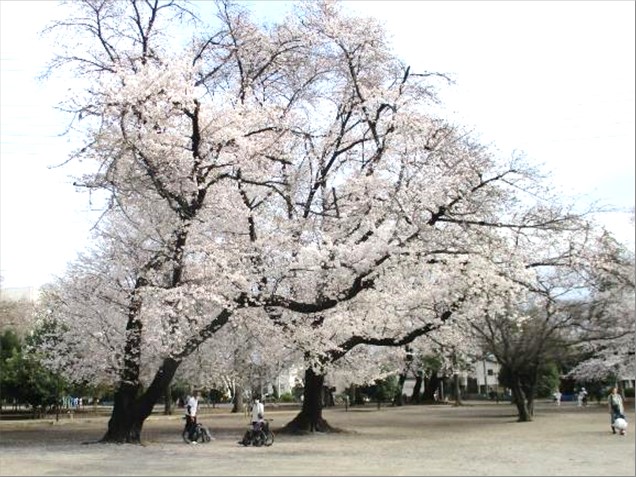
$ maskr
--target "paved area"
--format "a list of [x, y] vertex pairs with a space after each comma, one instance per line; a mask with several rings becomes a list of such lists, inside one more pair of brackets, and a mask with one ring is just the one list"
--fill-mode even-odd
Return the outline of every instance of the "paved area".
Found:
[[[266, 448], [245, 448], [237, 444], [247, 425], [246, 416], [233, 415], [222, 409], [208, 410], [200, 420], [211, 428], [217, 440], [205, 445], [186, 445], [179, 436], [184, 422], [177, 416], [151, 416], [144, 428], [144, 445], [82, 444], [99, 439], [103, 435], [107, 421], [106, 417], [53, 421], [20, 422], [0, 421], [0, 475], [84, 475], [198, 475], [202, 476], [295, 475], [317, 476], [338, 475], [429, 475], [540, 476], [555, 475], [608, 476], [635, 475], [634, 409], [631, 403], [628, 415], [630, 427], [626, 436], [612, 435], [605, 404], [578, 408], [572, 403], [563, 403], [560, 408], [550, 403], [538, 403], [535, 422], [517, 424], [514, 409], [509, 403], [470, 403], [460, 407], [448, 405], [391, 407], [378, 410], [372, 405], [360, 408], [326, 410], [324, 415], [331, 424], [346, 431], [338, 434], [301, 436], [277, 435], [273, 446]], [[293, 419], [296, 411], [268, 409], [267, 414], [274, 430]]]

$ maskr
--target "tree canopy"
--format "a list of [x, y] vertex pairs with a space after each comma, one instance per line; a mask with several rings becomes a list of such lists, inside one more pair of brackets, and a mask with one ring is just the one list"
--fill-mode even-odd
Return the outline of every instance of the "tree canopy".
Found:
[[[460, 127], [437, 116], [435, 89], [447, 80], [443, 74], [411, 70], [392, 49], [381, 26], [372, 19], [347, 17], [337, 1], [299, 2], [294, 14], [270, 26], [258, 25], [240, 5], [224, 1], [203, 4], [200, 19], [187, 2], [75, 1], [68, 19], [51, 27], [62, 33], [53, 68], [68, 67], [82, 79], [65, 105], [85, 141], [73, 157], [93, 166], [77, 183], [104, 194], [106, 203], [92, 253], [78, 260], [64, 277], [44, 294], [45, 311], [61, 324], [48, 352], [50, 363], [83, 353], [68, 369], [69, 374], [112, 380], [119, 385], [106, 441], [138, 441], [144, 420], [183, 362], [232, 325], [299, 354], [317, 374], [359, 345], [401, 346], [439, 328], [506, 311], [511, 300], [541, 282], [540, 268], [569, 266], [586, 258], [593, 227], [541, 183], [541, 174], [521, 157], [499, 158]], [[215, 16], [203, 22], [203, 13]]]

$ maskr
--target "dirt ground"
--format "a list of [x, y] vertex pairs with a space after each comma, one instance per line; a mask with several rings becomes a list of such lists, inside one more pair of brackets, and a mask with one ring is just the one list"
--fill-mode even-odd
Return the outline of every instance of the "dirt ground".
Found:
[[[247, 417], [231, 414], [223, 409], [205, 410], [199, 420], [210, 427], [216, 439], [209, 444], [189, 445], [182, 441], [180, 435], [183, 423], [179, 416], [151, 416], [144, 426], [144, 445], [84, 444], [101, 438], [105, 430], [108, 418], [102, 417], [28, 422], [0, 421], [0, 475], [72, 476], [167, 475], [229, 476], [272, 475], [288, 476], [403, 475], [439, 476], [443, 475], [526, 476], [635, 476], [634, 408], [632, 404], [627, 416], [630, 426], [626, 436], [611, 434], [606, 404], [577, 408], [575, 403], [564, 403], [559, 407], [547, 402], [537, 404], [535, 422], [517, 424], [514, 409], [510, 404], [468, 402], [459, 408], [451, 405], [390, 407], [379, 410], [373, 407], [325, 410], [324, 415], [331, 425], [347, 431], [339, 434], [299, 436], [277, 435], [273, 446], [257, 448], [240, 446], [237, 442], [247, 427]], [[265, 409], [274, 430], [290, 421], [298, 411]]]

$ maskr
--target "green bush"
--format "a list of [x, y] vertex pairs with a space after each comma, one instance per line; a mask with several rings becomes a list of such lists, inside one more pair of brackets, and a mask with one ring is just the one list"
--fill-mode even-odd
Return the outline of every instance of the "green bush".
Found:
[[278, 401], [282, 403], [290, 403], [295, 402], [296, 399], [295, 398], [292, 394], [288, 392], [289, 393], [284, 393], [279, 397]]
[[633, 388], [627, 388], [624, 390], [624, 394], [626, 398], [634, 398], [635, 396], [635, 388], [631, 387]]
[[546, 363], [538, 368], [536, 396], [541, 398], [552, 397], [555, 390], [559, 388], [560, 382], [560, 373], [559, 369], [555, 363]]

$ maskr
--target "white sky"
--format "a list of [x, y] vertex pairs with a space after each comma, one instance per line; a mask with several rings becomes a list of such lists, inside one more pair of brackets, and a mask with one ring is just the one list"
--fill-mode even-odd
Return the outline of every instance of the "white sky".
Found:
[[[633, 210], [635, 199], [635, 1], [490, 1], [355, 1], [345, 3], [354, 12], [380, 17], [391, 33], [396, 53], [417, 71], [436, 71], [452, 74], [457, 82], [442, 95], [452, 117], [475, 130], [486, 143], [493, 143], [503, 155], [510, 156], [514, 150], [525, 152], [529, 158], [553, 171], [554, 181], [568, 193], [582, 194], [586, 203], [595, 200], [619, 208]], [[63, 163], [74, 144], [57, 135], [64, 130], [65, 117], [53, 109], [67, 84], [61, 82], [40, 84], [35, 79], [51, 54], [48, 44], [37, 36], [43, 25], [60, 12], [55, 2], [0, 0], [1, 63], [0, 100], [0, 272], [3, 288], [41, 285], [64, 272], [67, 264], [85, 246], [95, 212], [91, 212], [88, 195], [76, 192], [67, 176], [74, 172], [67, 167], [52, 167]], [[603, 221], [627, 245], [634, 248], [634, 229], [632, 212], [609, 214]], [[274, 18], [288, 7], [287, 2], [249, 1], [254, 11], [265, 18]]]

